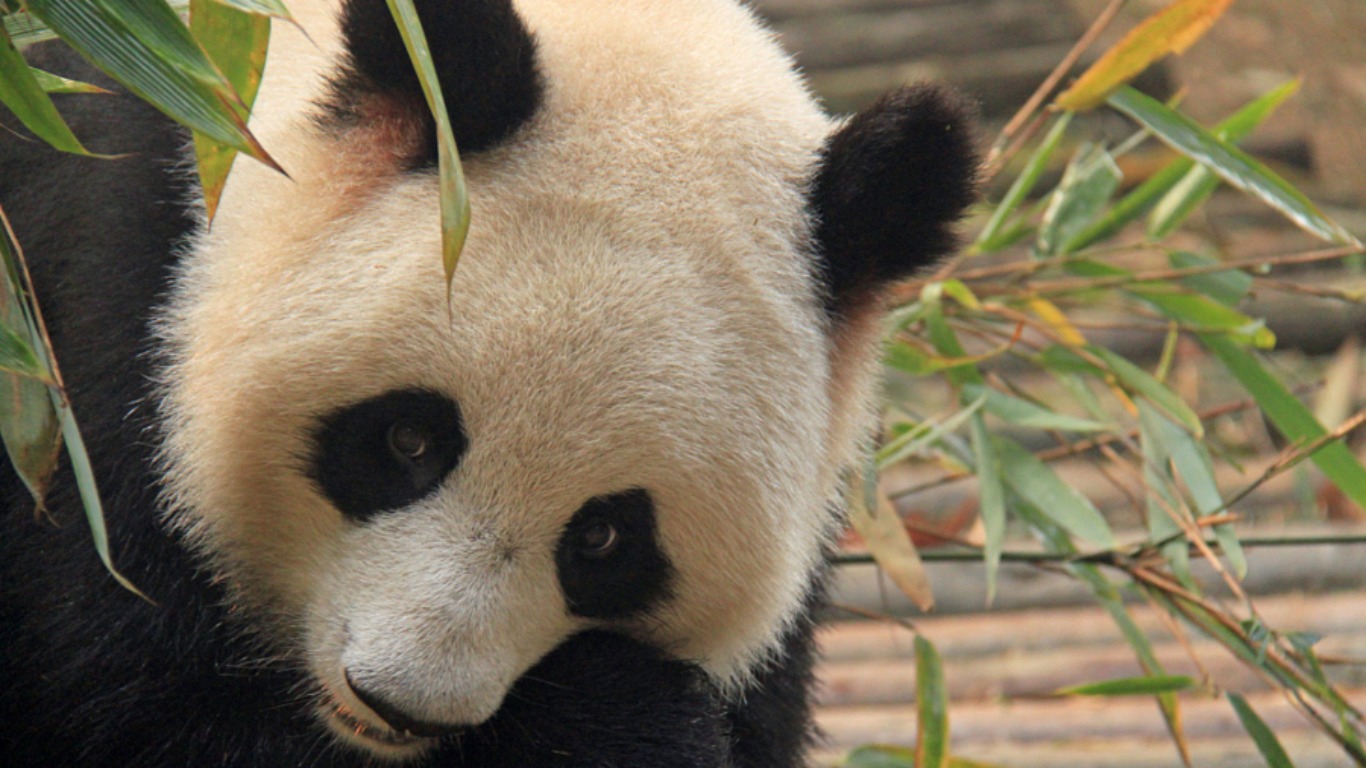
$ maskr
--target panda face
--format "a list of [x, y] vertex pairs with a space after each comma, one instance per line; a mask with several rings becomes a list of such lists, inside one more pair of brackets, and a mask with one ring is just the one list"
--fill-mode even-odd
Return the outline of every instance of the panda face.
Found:
[[[726, 0], [655, 0], [624, 11], [619, 0], [489, 2], [451, 4], [484, 19], [424, 20], [435, 50], [488, 52], [457, 38], [499, 23], [516, 27], [490, 33], [516, 62], [535, 61], [534, 82], [488, 84], [477, 73], [504, 75], [518, 67], [456, 60], [443, 76], [452, 110], [464, 119], [465, 167], [474, 213], [465, 251], [449, 293], [441, 271], [437, 178], [419, 159], [430, 148], [429, 125], [413, 92], [394, 94], [371, 41], [383, 2], [308, 0], [290, 6], [304, 31], [277, 24], [252, 126], [291, 177], [239, 162], [213, 221], [188, 252], [159, 326], [168, 351], [163, 380], [164, 464], [170, 517], [223, 579], [243, 620], [314, 680], [318, 715], [339, 737], [382, 757], [420, 755], [440, 732], [487, 721], [518, 677], [570, 635], [597, 627], [620, 631], [700, 666], [724, 693], [739, 691], [796, 617], [836, 522], [828, 511], [867, 420], [877, 329], [872, 315], [823, 291], [820, 273], [848, 275], [861, 298], [871, 294], [853, 266], [817, 263], [811, 213], [862, 207], [864, 192], [826, 152], [832, 126], [750, 12]], [[520, 93], [515, 105], [485, 103], [493, 85]], [[844, 131], [855, 159], [866, 165], [864, 133]], [[876, 151], [903, 151], [879, 123]]]

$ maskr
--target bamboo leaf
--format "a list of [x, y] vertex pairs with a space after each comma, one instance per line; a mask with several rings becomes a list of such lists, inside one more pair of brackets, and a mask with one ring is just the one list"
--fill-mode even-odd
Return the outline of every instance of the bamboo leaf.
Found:
[[[1066, 567], [1092, 591], [1097, 600], [1109, 615], [1133, 650], [1140, 666], [1147, 675], [1161, 677], [1167, 674], [1157, 658], [1148, 637], [1132, 618], [1117, 589], [1093, 563], [1073, 562]], [[1060, 528], [1029, 503], [1023, 501], [1015, 506], [1019, 513], [1039, 534], [1050, 551], [1075, 555], [1076, 547]], [[1154, 694], [1168, 729], [1186, 765], [1190, 766], [1189, 749], [1186, 741], [1178, 699], [1172, 692]]]
[[844, 763], [844, 768], [915, 768], [916, 755], [914, 750], [902, 747], [878, 745], [862, 746], [852, 752]]
[[1037, 184], [1048, 165], [1071, 121], [1071, 113], [1063, 113], [1054, 119], [1052, 126], [1039, 146], [1034, 152], [1001, 201], [994, 210], [988, 222], [974, 243], [975, 249], [982, 252], [992, 252], [1007, 247], [1002, 233], [1009, 218]]
[[1100, 215], [1119, 186], [1123, 175], [1112, 156], [1102, 147], [1091, 145], [1080, 150], [1066, 170], [1045, 211], [1038, 238], [1039, 251], [1047, 255], [1055, 255], [1063, 252], [1063, 246], [1070, 242]]
[[975, 401], [979, 399], [984, 400], [986, 411], [1005, 421], [1027, 427], [1077, 432], [1095, 432], [1110, 429], [1111, 425], [1048, 410], [1030, 402], [978, 384], [970, 384], [963, 387], [963, 398]]
[[1183, 52], [1200, 38], [1231, 4], [1233, 0], [1177, 0], [1170, 5], [1149, 17], [1092, 65], [1074, 84], [1056, 99], [1057, 106], [1065, 110], [1088, 110], [1100, 105], [1112, 91], [1135, 77], [1151, 64], [1171, 53]]
[[[1064, 246], [1064, 252], [1071, 253], [1079, 251], [1113, 235], [1139, 216], [1183, 179], [1197, 164], [1183, 156], [1171, 162], [1124, 197], [1103, 216], [1075, 237]], [[1213, 129], [1216, 136], [1235, 143], [1243, 139], [1281, 104], [1299, 89], [1300, 80], [1292, 80], [1250, 102]]]
[[0, 369], [7, 372], [36, 379], [45, 383], [50, 381], [47, 369], [37, 357], [29, 343], [8, 326], [0, 326]]
[[1087, 351], [1104, 362], [1107, 367], [1125, 387], [1151, 401], [1198, 438], [1203, 437], [1203, 426], [1198, 415], [1179, 397], [1166, 386], [1145, 371], [1121, 356], [1103, 347], [1093, 345], [1087, 347]]
[[1063, 688], [1056, 691], [1054, 695], [1108, 696], [1150, 695], [1158, 693], [1172, 693], [1192, 688], [1196, 683], [1189, 676], [1173, 675], [1135, 677], [1111, 680]]
[[[1148, 235], [1150, 239], [1158, 240], [1171, 234], [1212, 195], [1220, 181], [1207, 167], [1198, 165], [1189, 169], [1184, 176], [1157, 204], [1149, 218]], [[1287, 83], [1249, 104], [1229, 121], [1215, 130], [1212, 135], [1234, 144], [1272, 114], [1279, 105], [1299, 88], [1299, 80]]]
[[278, 170], [278, 166], [245, 127], [246, 112], [231, 86], [217, 71], [164, 0], [27, 0], [28, 10], [62, 36], [67, 43], [134, 93], [182, 124], [248, 154]]
[[880, 470], [897, 463], [936, 443], [946, 435], [954, 432], [985, 404], [985, 398], [980, 398], [936, 425], [922, 424], [891, 441], [881, 448], [875, 455], [876, 466]]
[[1007, 486], [1049, 519], [1070, 533], [1106, 548], [1113, 548], [1117, 542], [1103, 516], [1087, 498], [1066, 484], [1045, 464], [1014, 441], [1004, 438], [994, 438], [992, 443], [1000, 462], [1001, 471]]
[[[244, 108], [249, 112], [259, 89], [265, 65], [271, 22], [270, 17], [246, 12], [221, 0], [192, 0], [190, 6], [190, 32], [203, 44], [205, 53], [217, 65], [241, 99]], [[237, 155], [236, 148], [197, 131], [193, 137], [198, 170], [205, 201], [207, 221], [211, 224], [229, 172]]]
[[1169, 472], [1170, 455], [1167, 444], [1161, 439], [1163, 419], [1151, 408], [1140, 402], [1140, 443], [1143, 455], [1143, 477], [1146, 494], [1145, 510], [1150, 540], [1154, 542], [1164, 541], [1161, 551], [1176, 576], [1186, 588], [1195, 589], [1195, 583], [1191, 575], [1189, 561], [1189, 546], [1182, 527], [1175, 518], [1187, 518], [1186, 507], [1173, 492], [1173, 485]]
[[[293, 20], [283, 0], [210, 0], [214, 3], [249, 14], [280, 18], [286, 20]], [[191, 0], [192, 6], [199, 0]]]
[[1110, 96], [1107, 103], [1146, 127], [1163, 142], [1208, 168], [1232, 186], [1263, 201], [1305, 230], [1325, 240], [1347, 244], [1360, 245], [1359, 241], [1340, 225], [1325, 216], [1312, 201], [1268, 168], [1229, 143], [1212, 134], [1184, 115], [1126, 85]]
[[106, 569], [115, 580], [127, 590], [151, 602], [149, 598], [116, 569], [112, 559], [105, 519], [92, 467], [74, 414], [56, 390], [49, 390], [75, 477], [79, 494], [83, 504], [95, 548]]
[[918, 723], [916, 759], [916, 768], [947, 768], [949, 755], [949, 730], [947, 694], [941, 659], [933, 644], [919, 633], [915, 638]]
[[976, 475], [978, 479], [979, 511], [984, 531], [984, 558], [986, 589], [988, 606], [994, 599], [996, 584], [1004, 542], [1006, 514], [1001, 462], [986, 428], [981, 412], [971, 415], [970, 430]]
[[[1148, 410], [1145, 424], [1150, 430], [1149, 436], [1159, 444], [1190, 492], [1199, 516], [1205, 517], [1224, 511], [1224, 502], [1216, 482], [1212, 463], [1206, 448], [1178, 426]], [[1231, 524], [1214, 525], [1215, 535], [1235, 575], [1240, 579], [1246, 576], [1247, 564], [1244, 552]]]
[[443, 263], [448, 289], [452, 280], [470, 227], [470, 205], [464, 176], [453, 132], [428, 45], [412, 0], [386, 0], [417, 72], [429, 107], [437, 123], [439, 176], [443, 241]]
[[[60, 427], [48, 396], [48, 386], [35, 378], [0, 372], [0, 436], [11, 463], [37, 505], [41, 506], [59, 458], [61, 447]], [[3, 263], [0, 273], [0, 320], [8, 332], [23, 339], [32, 340], [35, 336], [25, 306], [18, 270], [18, 249], [4, 214], [0, 209], [0, 259]]]
[[1293, 768], [1292, 762], [1272, 730], [1256, 713], [1240, 694], [1229, 692], [1227, 696], [1245, 729], [1251, 737], [1270, 768]]
[[[1239, 269], [1231, 268], [1226, 271], [1215, 272], [1185, 276], [1181, 280], [1184, 286], [1230, 307], [1236, 306], [1250, 291], [1254, 282], [1252, 276]], [[1219, 263], [1216, 259], [1187, 252], [1177, 251], [1169, 254], [1169, 262], [1172, 267], [1181, 269], [1207, 266]]]
[[869, 466], [863, 482], [850, 483], [851, 491], [856, 497], [850, 505], [850, 522], [865, 542], [878, 565], [900, 590], [910, 598], [921, 611], [928, 612], [934, 608], [934, 598], [924, 566], [899, 514], [883, 492], [877, 486], [873, 467]]
[[59, 150], [82, 155], [90, 155], [58, 112], [34, 71], [30, 68], [7, 34], [0, 30], [0, 101], [36, 136]]
[[[1292, 442], [1307, 444], [1324, 437], [1329, 433], [1314, 417], [1308, 408], [1293, 395], [1282, 382], [1265, 370], [1251, 352], [1224, 336], [1200, 334], [1197, 338], [1213, 352], [1256, 401], [1279, 431]], [[1366, 469], [1340, 439], [1323, 445], [1310, 458], [1339, 489], [1358, 505], [1366, 509]]]
[[65, 78], [36, 68], [29, 68], [38, 83], [47, 94], [108, 94], [112, 92], [95, 85]]

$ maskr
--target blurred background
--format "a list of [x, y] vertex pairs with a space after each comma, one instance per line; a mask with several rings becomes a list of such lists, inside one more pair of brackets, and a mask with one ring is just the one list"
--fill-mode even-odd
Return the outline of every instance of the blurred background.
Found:
[[[868, 614], [886, 614], [910, 621], [937, 645], [944, 659], [953, 755], [1001, 766], [1172, 766], [1181, 762], [1152, 697], [1060, 698], [1048, 695], [1067, 685], [1142, 674], [1132, 651], [1083, 585], [1036, 566], [1005, 563], [993, 607], [987, 611], [981, 563], [932, 562], [927, 566], [938, 609], [927, 618], [869, 564], [839, 567], [831, 625], [824, 631], [820, 723], [829, 737], [821, 753], [824, 764], [838, 764], [851, 747], [866, 743], [914, 744], [916, 723], [913, 634]], [[1366, 230], [1366, 3], [1361, 0], [1240, 0], [1189, 52], [1151, 67], [1134, 85], [1210, 126], [1285, 81], [1303, 78], [1301, 90], [1242, 144], [1360, 237]], [[982, 111], [984, 148], [1068, 53], [1111, 0], [756, 0], [831, 112], [851, 113], [896, 86], [926, 79], [951, 83], [975, 98]], [[1349, 540], [1366, 532], [1366, 512], [1345, 500], [1307, 462], [1270, 480], [1236, 506], [1240, 536], [1341, 535], [1342, 543], [1250, 549], [1247, 588], [1269, 625], [1324, 635], [1317, 651], [1333, 662], [1330, 677], [1359, 708], [1366, 699], [1366, 546]], [[1338, 424], [1366, 405], [1366, 370], [1355, 338], [1366, 330], [1366, 281], [1359, 258], [1344, 265], [1294, 268], [1285, 273], [1307, 289], [1257, 292], [1239, 309], [1266, 320], [1279, 339], [1269, 364], [1328, 424]], [[1300, 766], [1342, 766], [1349, 759], [1252, 671], [1214, 643], [1173, 631], [1165, 616], [1137, 603], [1133, 611], [1169, 673], [1193, 675], [1212, 690], [1244, 691]], [[1225, 187], [1176, 236], [1180, 248], [1238, 258], [1312, 250], [1322, 246], [1266, 207]], [[896, 466], [884, 480], [899, 488], [932, 487], [896, 499], [921, 550], [933, 552], [936, 532], [971, 541], [977, 510], [973, 483], [926, 483], [935, 473]], [[1263, 765], [1263, 759], [1224, 700], [1182, 695], [1183, 719], [1194, 766]], [[1274, 461], [1284, 444], [1254, 408], [1209, 420], [1213, 449], [1219, 453], [1219, 485], [1227, 495]], [[1117, 532], [1140, 529], [1142, 488], [1100, 470], [1094, 456], [1056, 462], [1058, 475], [1098, 504]], [[1247, 397], [1197, 344], [1176, 347], [1170, 386], [1202, 410]], [[1086, 335], [1138, 362], [1158, 360], [1166, 334], [1107, 325], [1100, 311]], [[1134, 133], [1134, 125], [1108, 109], [1081, 115], [1068, 140], [1117, 144]], [[1168, 0], [1131, 0], [1072, 71], [1077, 73]], [[1146, 180], [1174, 156], [1159, 143], [1150, 142], [1118, 159], [1126, 190]], [[889, 396], [950, 405], [954, 396], [940, 379], [891, 377]], [[1017, 168], [999, 174], [986, 196], [998, 201]], [[1002, 377], [1042, 375], [1006, 362], [994, 369]], [[1061, 150], [1047, 172], [1056, 181], [1073, 151]], [[1041, 432], [1017, 436], [1036, 450]]]

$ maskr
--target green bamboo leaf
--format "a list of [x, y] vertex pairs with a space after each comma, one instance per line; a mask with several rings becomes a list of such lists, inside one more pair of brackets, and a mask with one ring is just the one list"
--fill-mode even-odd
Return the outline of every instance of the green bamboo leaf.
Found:
[[1211, 134], [1189, 118], [1128, 86], [1114, 92], [1108, 99], [1109, 104], [1146, 127], [1163, 142], [1207, 167], [1232, 186], [1262, 200], [1305, 230], [1325, 240], [1346, 244], [1361, 245], [1359, 241], [1340, 225], [1325, 216], [1307, 197], [1269, 169], [1231, 144]]
[[1119, 186], [1123, 175], [1110, 153], [1100, 146], [1091, 145], [1079, 151], [1067, 168], [1045, 211], [1038, 238], [1038, 249], [1049, 256], [1064, 253], [1063, 246], [1070, 242], [1099, 216]]
[[84, 508], [95, 548], [106, 569], [115, 580], [127, 590], [151, 602], [149, 598], [116, 569], [112, 559], [103, 510], [91, 464], [74, 414], [56, 390], [50, 390], [52, 404], [55, 409]]
[[1170, 455], [1167, 444], [1160, 437], [1165, 421], [1146, 403], [1139, 403], [1140, 417], [1140, 444], [1143, 456], [1143, 477], [1146, 490], [1145, 511], [1150, 541], [1163, 541], [1162, 553], [1180, 582], [1189, 589], [1196, 589], [1189, 566], [1189, 546], [1182, 527], [1172, 516], [1187, 517], [1186, 505], [1175, 495], [1169, 471]]
[[1116, 679], [1062, 688], [1055, 692], [1055, 695], [1106, 696], [1151, 695], [1158, 693], [1172, 693], [1189, 689], [1195, 686], [1194, 680], [1188, 676], [1178, 675], [1165, 675], [1163, 676], [1147, 676]]
[[[1165, 677], [1167, 672], [1157, 658], [1148, 637], [1133, 619], [1117, 588], [1093, 563], [1072, 562], [1065, 567], [1089, 588], [1134, 651], [1138, 664], [1148, 676]], [[1020, 515], [1040, 536], [1049, 551], [1065, 554], [1075, 554], [1077, 549], [1065, 532], [1029, 503], [1020, 500], [1014, 507]], [[1172, 692], [1155, 694], [1167, 727], [1186, 765], [1190, 763], [1178, 699]]]
[[1293, 768], [1293, 764], [1274, 733], [1239, 693], [1228, 692], [1227, 696], [1245, 729], [1251, 737], [1270, 768]]
[[428, 46], [418, 15], [411, 0], [386, 0], [417, 72], [429, 107], [437, 123], [438, 131], [438, 152], [443, 243], [443, 262], [448, 288], [452, 280], [470, 227], [470, 204], [457, 146]]
[[[193, 36], [203, 44], [205, 52], [219, 68], [240, 97], [246, 110], [250, 110], [259, 89], [265, 65], [271, 22], [268, 16], [246, 12], [221, 0], [192, 0], [190, 6], [190, 30]], [[205, 201], [207, 220], [211, 224], [229, 173], [237, 154], [237, 149], [196, 131], [194, 138], [197, 166]]]
[[[35, 378], [0, 372], [0, 435], [11, 463], [37, 504], [41, 505], [59, 458], [61, 446], [60, 427], [48, 396], [48, 386]], [[24, 301], [18, 267], [18, 249], [4, 213], [0, 208], [0, 280], [0, 321], [8, 332], [26, 341], [36, 338]], [[26, 342], [31, 351], [34, 345]]]
[[40, 361], [27, 341], [9, 327], [0, 325], [0, 370], [19, 375], [37, 379], [41, 381], [50, 381], [46, 366]]
[[967, 355], [947, 321], [943, 313], [942, 304], [938, 294], [927, 291], [922, 297], [928, 308], [924, 319], [929, 339], [939, 353], [948, 359], [967, 361], [942, 370], [952, 384], [959, 387], [970, 383], [983, 384], [985, 380], [971, 358]]
[[[1230, 307], [1236, 306], [1250, 291], [1254, 282], [1253, 277], [1240, 269], [1231, 268], [1225, 271], [1191, 275], [1181, 278], [1181, 283], [1188, 288]], [[1177, 251], [1169, 253], [1169, 262], [1172, 267], [1182, 269], [1197, 267], [1204, 267], [1219, 263], [1216, 259], [1188, 252]]]
[[915, 751], [909, 748], [883, 745], [862, 746], [851, 752], [844, 764], [844, 768], [916, 768], [916, 758]]
[[[210, 1], [228, 8], [255, 15], [260, 15], [279, 18], [292, 21], [292, 17], [282, 0], [212, 0]], [[191, 0], [191, 5], [195, 4], [199, 0]]]
[[[1146, 180], [1123, 198], [1103, 216], [1066, 244], [1064, 252], [1073, 253], [1114, 235], [1130, 222], [1136, 219], [1157, 200], [1165, 195], [1197, 165], [1187, 157], [1180, 157]], [[1215, 135], [1235, 143], [1243, 139], [1281, 104], [1298, 90], [1301, 81], [1292, 80], [1253, 100], [1214, 128]]]
[[[165, 0], [83, 0], [87, 4], [101, 8], [106, 17], [116, 22], [128, 33], [142, 42], [161, 59], [183, 73], [211, 87], [219, 87], [224, 79], [196, 41], [186, 31], [185, 25]], [[30, 5], [39, 6], [46, 5], [57, 6], [62, 4], [61, 0], [34, 0]]]
[[1091, 345], [1086, 348], [1089, 353], [1103, 361], [1106, 366], [1126, 388], [1146, 398], [1155, 404], [1198, 438], [1204, 437], [1203, 426], [1198, 415], [1178, 396], [1166, 386], [1145, 371], [1121, 356], [1103, 347]]
[[1177, 229], [1214, 193], [1220, 183], [1219, 178], [1203, 166], [1196, 165], [1157, 203], [1150, 215], [1147, 230], [1148, 239], [1156, 241], [1165, 238]]
[[1117, 543], [1106, 521], [1099, 511], [1087, 498], [1065, 483], [1045, 464], [1013, 440], [998, 437], [991, 441], [1000, 462], [1001, 471], [1006, 485], [1049, 519], [1070, 533], [1105, 548], [1113, 548]]
[[888, 443], [876, 452], [875, 459], [877, 469], [882, 470], [901, 461], [938, 442], [942, 437], [955, 431], [985, 404], [985, 398], [980, 398], [937, 424], [923, 424], [909, 430]]
[[110, 94], [107, 90], [95, 85], [65, 78], [36, 68], [30, 68], [31, 73], [44, 91], [49, 94]]
[[1129, 292], [1151, 303], [1169, 317], [1189, 326], [1208, 331], [1218, 330], [1241, 343], [1264, 349], [1274, 348], [1276, 339], [1274, 333], [1260, 320], [1256, 320], [1224, 304], [1201, 295], [1189, 293], [1184, 289], [1169, 283], [1144, 282], [1134, 284], [1128, 287]]
[[164, 0], [27, 0], [27, 7], [39, 19], [61, 35], [64, 41], [134, 93], [182, 124], [248, 154], [279, 171], [279, 167], [252, 136], [245, 123], [246, 112], [230, 84], [217, 71]]
[[933, 644], [922, 635], [917, 634], [915, 640], [918, 723], [916, 761], [917, 768], [947, 768], [949, 753], [949, 731], [947, 693], [941, 659]]
[[[1149, 219], [1148, 236], [1155, 240], [1163, 238], [1175, 231], [1191, 214], [1201, 206], [1218, 187], [1219, 179], [1205, 166], [1196, 166], [1189, 169], [1184, 176], [1155, 207]], [[1214, 136], [1231, 143], [1237, 143], [1274, 112], [1287, 98], [1298, 90], [1299, 80], [1292, 80], [1255, 100], [1213, 131]]]
[[[1267, 372], [1250, 351], [1225, 336], [1198, 334], [1200, 341], [1212, 351], [1257, 402], [1259, 406], [1280, 432], [1290, 441], [1301, 444], [1308, 444], [1325, 437], [1329, 433], [1317, 420], [1309, 409], [1293, 395], [1279, 379]], [[1366, 469], [1340, 439], [1326, 444], [1309, 457], [1339, 489], [1358, 505], [1366, 509]]]
[[983, 252], [993, 252], [1005, 247], [1007, 238], [1002, 236], [1008, 219], [1034, 188], [1046, 169], [1072, 119], [1072, 113], [1064, 113], [1054, 118], [1053, 125], [995, 209], [987, 224], [974, 243], [974, 249]]
[[32, 44], [57, 37], [49, 28], [26, 11], [17, 11], [3, 16], [4, 32], [9, 35], [17, 47], [21, 50]]
[[[1215, 479], [1212, 462], [1205, 447], [1170, 421], [1149, 410], [1144, 412], [1148, 419], [1143, 423], [1150, 431], [1150, 437], [1161, 446], [1161, 451], [1167, 455], [1190, 493], [1198, 516], [1206, 517], [1223, 511], [1225, 505]], [[1231, 524], [1214, 525], [1215, 535], [1235, 575], [1240, 579], [1246, 577], [1247, 567], [1245, 555]], [[1146, 405], [1140, 404], [1140, 409], [1144, 409]]]
[[970, 421], [970, 430], [976, 475], [979, 483], [979, 512], [984, 531], [984, 560], [987, 597], [988, 606], [994, 598], [1005, 533], [1006, 513], [1001, 461], [986, 428], [983, 416], [979, 412], [973, 414]]
[[1110, 425], [1049, 410], [1030, 402], [979, 384], [968, 384], [963, 387], [963, 399], [984, 399], [986, 410], [993, 415], [1005, 421], [1027, 427], [1077, 432], [1093, 432], [1111, 429]]
[[35, 73], [28, 65], [7, 34], [0, 30], [0, 101], [36, 136], [59, 150], [76, 154], [91, 155], [89, 151], [85, 149], [58, 112]]

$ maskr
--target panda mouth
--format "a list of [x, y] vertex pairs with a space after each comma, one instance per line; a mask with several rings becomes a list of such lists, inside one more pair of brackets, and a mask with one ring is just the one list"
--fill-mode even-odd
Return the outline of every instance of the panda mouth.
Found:
[[435, 739], [398, 731], [370, 723], [358, 717], [350, 707], [333, 699], [329, 703], [329, 717], [335, 725], [345, 732], [364, 741], [374, 742], [384, 746], [401, 748], [433, 744]]

